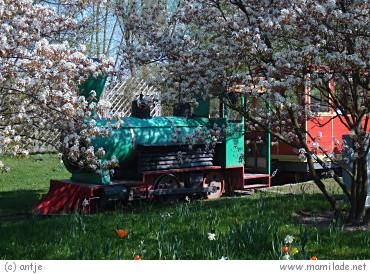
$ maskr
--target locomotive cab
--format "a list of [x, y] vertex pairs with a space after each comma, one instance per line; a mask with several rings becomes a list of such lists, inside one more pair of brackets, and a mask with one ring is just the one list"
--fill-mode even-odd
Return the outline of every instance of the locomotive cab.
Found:
[[191, 117], [191, 107], [190, 103], [178, 103], [174, 105], [173, 110], [173, 114], [174, 116], [183, 117]]
[[141, 93], [138, 99], [132, 101], [131, 108], [131, 116], [137, 118], [144, 119], [151, 118], [150, 111], [151, 111], [150, 108], [149, 102], [145, 99], [142, 93]]

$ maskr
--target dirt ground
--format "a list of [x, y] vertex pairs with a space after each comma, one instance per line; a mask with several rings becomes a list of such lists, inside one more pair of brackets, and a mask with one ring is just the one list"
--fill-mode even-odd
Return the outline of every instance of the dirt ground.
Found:
[[[264, 190], [271, 192], [279, 193], [284, 194], [310, 194], [321, 193], [321, 192], [318, 187], [317, 187], [313, 181], [308, 181], [306, 182], [298, 183], [286, 184], [277, 186], [273, 186]], [[340, 194], [342, 193], [340, 188], [339, 187], [333, 179], [325, 179], [324, 182], [328, 191], [334, 194]]]
[[[306, 209], [292, 214], [292, 218], [299, 223], [310, 226], [313, 226], [323, 228], [335, 227], [344, 231], [370, 231], [370, 224], [362, 225], [351, 225], [345, 223], [346, 213], [345, 211], [341, 212], [341, 217], [336, 217], [333, 211], [325, 209], [317, 209], [313, 210], [309, 209]], [[306, 182], [290, 184], [286, 184], [281, 186], [274, 186], [260, 191], [264, 191], [284, 195], [307, 194], [320, 194], [321, 192], [317, 186], [311, 181]], [[339, 196], [343, 193], [335, 182], [336, 181], [328, 179], [324, 182], [329, 192]], [[338, 203], [344, 203], [344, 200], [338, 200]]]

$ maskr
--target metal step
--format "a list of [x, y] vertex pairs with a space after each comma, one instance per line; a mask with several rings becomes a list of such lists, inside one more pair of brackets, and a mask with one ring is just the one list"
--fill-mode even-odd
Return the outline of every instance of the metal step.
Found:
[[259, 188], [266, 188], [270, 186], [270, 176], [269, 174], [261, 173], [245, 173], [243, 177], [244, 179], [244, 184], [243, 189], [246, 190], [251, 190]]
[[267, 184], [251, 184], [249, 185], [244, 185], [244, 190], [254, 189], [259, 188], [266, 188], [270, 186]]
[[245, 173], [244, 176], [244, 180], [250, 180], [264, 178], [269, 178], [270, 176], [269, 174], [255, 173]]

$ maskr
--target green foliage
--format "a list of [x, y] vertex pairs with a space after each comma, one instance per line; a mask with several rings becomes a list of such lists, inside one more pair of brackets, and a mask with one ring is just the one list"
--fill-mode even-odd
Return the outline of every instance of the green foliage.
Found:
[[[307, 226], [297, 223], [292, 214], [300, 210], [326, 208], [327, 204], [320, 194], [281, 195], [277, 194], [259, 193], [245, 197], [228, 197], [213, 201], [199, 200], [188, 202], [137, 202], [115, 211], [104, 212], [92, 215], [74, 215], [47, 217], [33, 216], [29, 214], [30, 209], [41, 193], [47, 192], [49, 178], [68, 178], [68, 173], [59, 167], [57, 157], [44, 155], [44, 160], [36, 161], [34, 157], [22, 160], [16, 159], [5, 159], [13, 169], [11, 173], [1, 176], [0, 223], [0, 259], [133, 259], [137, 254], [143, 259], [207, 259], [214, 260], [223, 258], [234, 259], [250, 259], [269, 260], [281, 258], [281, 249], [286, 235], [293, 235], [294, 244], [299, 251], [293, 259], [308, 259], [312, 256], [316, 256], [320, 259], [370, 259], [368, 251], [370, 243], [370, 237], [367, 232], [346, 232], [336, 222], [324, 228], [317, 225]], [[130, 231], [126, 237], [120, 238], [114, 230], [119, 228]], [[25, 191], [32, 194], [24, 195]]]

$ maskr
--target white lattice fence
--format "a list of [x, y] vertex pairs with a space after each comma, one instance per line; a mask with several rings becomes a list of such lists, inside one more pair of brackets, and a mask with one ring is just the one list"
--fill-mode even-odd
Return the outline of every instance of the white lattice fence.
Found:
[[146, 100], [153, 103], [151, 107], [151, 116], [160, 116], [161, 114], [160, 94], [154, 87], [150, 86], [140, 79], [136, 78], [131, 78], [116, 85], [111, 89], [106, 89], [102, 95], [102, 99], [109, 101], [112, 105], [111, 109], [113, 114], [119, 114], [124, 117], [131, 116], [131, 105], [132, 101], [139, 98], [140, 94], [143, 94]]

